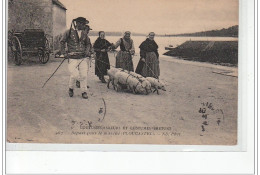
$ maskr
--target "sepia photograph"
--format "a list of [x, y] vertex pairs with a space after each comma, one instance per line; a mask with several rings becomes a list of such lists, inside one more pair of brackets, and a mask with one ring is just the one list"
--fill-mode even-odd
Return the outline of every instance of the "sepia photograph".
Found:
[[239, 0], [97, 0], [8, 0], [7, 7], [8, 11], [6, 20], [8, 33], [6, 76], [6, 137], [7, 143], [74, 144], [131, 144], [166, 145], [205, 145], [234, 146], [238, 145], [239, 126], [238, 121], [238, 75], [239, 59], [247, 59], [238, 54], [239, 38]]

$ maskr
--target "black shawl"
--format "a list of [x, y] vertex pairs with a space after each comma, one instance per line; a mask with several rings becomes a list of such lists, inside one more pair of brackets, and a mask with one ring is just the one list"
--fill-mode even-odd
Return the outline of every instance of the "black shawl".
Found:
[[140, 60], [143, 58], [146, 58], [146, 52], [155, 52], [155, 53], [157, 57], [158, 58], [159, 58], [158, 47], [157, 43], [153, 40], [151, 40], [148, 38], [144, 41], [143, 41], [139, 47], [140, 49], [140, 59], [135, 72], [139, 74], [141, 74], [144, 64], [144, 62]]
[[105, 39], [100, 39], [102, 38], [98, 37], [94, 44], [94, 46], [93, 46], [96, 51], [99, 51], [103, 49], [108, 49], [108, 47], [112, 45], [110, 42]]
[[143, 41], [139, 47], [140, 49], [140, 54], [141, 58], [145, 58], [145, 52], [155, 52], [158, 58], [159, 56], [158, 50], [158, 46], [157, 44], [154, 40], [150, 40], [148, 37], [145, 41]]
[[[107, 51], [108, 47], [112, 45], [110, 42], [105, 39], [100, 39], [102, 38], [98, 37], [94, 44], [94, 51], [96, 52], [95, 69], [95, 74], [99, 76], [99, 77], [102, 76], [107, 75], [107, 69], [110, 69], [110, 64], [108, 55]], [[106, 52], [101, 52], [102, 49], [106, 49]]]

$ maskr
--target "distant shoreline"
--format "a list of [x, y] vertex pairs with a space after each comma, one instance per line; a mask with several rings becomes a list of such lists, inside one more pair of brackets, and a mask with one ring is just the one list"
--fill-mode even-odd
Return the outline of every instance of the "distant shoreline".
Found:
[[[166, 37], [164, 38], [173, 37], [187, 37], [202, 38], [210, 38], [208, 37], [213, 38], [239, 38], [236, 36], [237, 37], [231, 36], [185, 36], [187, 35], [183, 36], [185, 35], [180, 36], [176, 35], [177, 36], [170, 36], [160, 35], [156, 35], [156, 37]], [[110, 35], [106, 33], [106, 36], [117, 36], [121, 37], [122, 35], [123, 34], [119, 35]], [[89, 34], [89, 36], [98, 36], [98, 34]], [[137, 35], [133, 34], [132, 36], [148, 36], [146, 35]]]
[[158, 35], [156, 36], [163, 37], [195, 37], [202, 38], [200, 37], [206, 38], [210, 37], [214, 38], [212, 37], [219, 38], [228, 38], [226, 37], [231, 38], [238, 38], [238, 36], [195, 36], [183, 35], [179, 36], [181, 35], [172, 35], [170, 36], [166, 35], [168, 36], [162, 35]]
[[[170, 36], [166, 35], [162, 35], [161, 37], [206, 37], [204, 38], [211, 37], [217, 37], [215, 38], [219, 37], [217, 38], [221, 37], [226, 38], [227, 37], [234, 38], [238, 38], [238, 36], [206, 36], [198, 35], [194, 36], [190, 35], [168, 35]], [[157, 36], [159, 36], [158, 34]]]
[[165, 36], [177, 36], [194, 37], [238, 37], [238, 33], [239, 27], [240, 26], [236, 25], [228, 28], [223, 28], [219, 30], [214, 30], [198, 32], [190, 33], [174, 34], [165, 34]]
[[[172, 34], [156, 34], [156, 36], [161, 37], [227, 37], [238, 38], [238, 34], [239, 26], [237, 25], [227, 28], [225, 28], [218, 30], [214, 30], [198, 32], [190, 33]], [[119, 32], [117, 31], [113, 32], [109, 31], [107, 31], [105, 32], [107, 36], [122, 36], [123, 34], [123, 32]], [[149, 34], [138, 33], [132, 32], [132, 36], [146, 36]], [[89, 34], [89, 36], [98, 36], [98, 31], [91, 31]]]

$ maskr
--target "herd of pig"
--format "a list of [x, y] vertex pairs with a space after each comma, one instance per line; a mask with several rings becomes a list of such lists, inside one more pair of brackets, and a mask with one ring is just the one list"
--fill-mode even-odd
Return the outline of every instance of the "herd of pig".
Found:
[[152, 77], [143, 77], [143, 76], [131, 71], [124, 70], [120, 68], [110, 68], [112, 69], [108, 70], [108, 74], [109, 78], [107, 86], [109, 89], [110, 82], [112, 83], [114, 90], [118, 91], [117, 92], [123, 89], [123, 87], [125, 87], [129, 90], [133, 92], [135, 94], [149, 94], [149, 93], [157, 91], [157, 94], [159, 94], [159, 89], [166, 91], [165, 86], [165, 84], [157, 79], [156, 79]]

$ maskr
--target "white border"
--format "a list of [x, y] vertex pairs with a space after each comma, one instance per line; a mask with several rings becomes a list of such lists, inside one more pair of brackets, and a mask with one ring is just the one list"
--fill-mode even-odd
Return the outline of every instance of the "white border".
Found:
[[[0, 98], [3, 99], [0, 101], [2, 108], [2, 120], [0, 120], [1, 126], [2, 126], [1, 131], [0, 130], [2, 140], [1, 149], [2, 150], [1, 155], [2, 159], [1, 160], [1, 170], [3, 174], [6, 172], [6, 155], [5, 139], [6, 141], [5, 133], [6, 135], [5, 128], [5, 113], [6, 109], [5, 102], [6, 97], [5, 93], [6, 87], [6, 73], [5, 75], [6, 70], [5, 67], [6, 63], [6, 59], [4, 59], [6, 55], [5, 48], [6, 34], [5, 36], [6, 30], [5, 25], [3, 25], [0, 30], [1, 36], [0, 38], [1, 42], [0, 44], [2, 52], [1, 56], [2, 56], [1, 64], [0, 68], [1, 66], [0, 79], [1, 77], [2, 86], [0, 86], [1, 92]], [[5, 22], [2, 20], [6, 19], [6, 11], [4, 7], [5, 7], [5, 0], [0, 3], [1, 9], [3, 9], [0, 14], [1, 24], [2, 24]]]
[[[253, 16], [254, 10], [254, 0], [240, 0], [240, 4], [243, 4], [240, 9], [241, 15], [239, 28], [243, 35], [239, 39], [241, 52], [240, 56], [247, 59], [240, 60], [239, 73], [239, 77], [243, 80], [238, 83], [242, 85], [240, 90], [242, 100], [238, 103], [242, 110], [238, 113], [244, 117], [241, 124], [247, 126], [247, 132], [243, 132], [243, 139], [246, 138], [247, 145], [242, 144], [246, 147], [245, 152], [106, 152], [74, 151], [62, 152], [58, 151], [54, 152], [48, 151], [6, 151], [6, 157], [7, 173], [42, 173], [60, 173], [64, 174], [89, 173], [149, 173], [153, 174], [155, 173], [196, 174], [206, 174], [210, 173], [219, 174], [254, 174], [254, 117], [254, 78], [254, 20]], [[3, 111], [5, 115], [5, 104], [3, 103]], [[2, 75], [5, 77], [5, 67]], [[4, 89], [3, 97], [5, 97], [5, 89]], [[1, 29], [1, 33], [6, 32]], [[4, 116], [2, 121], [5, 123]], [[5, 134], [2, 138], [5, 139]], [[5, 58], [3, 62], [5, 65]]]

